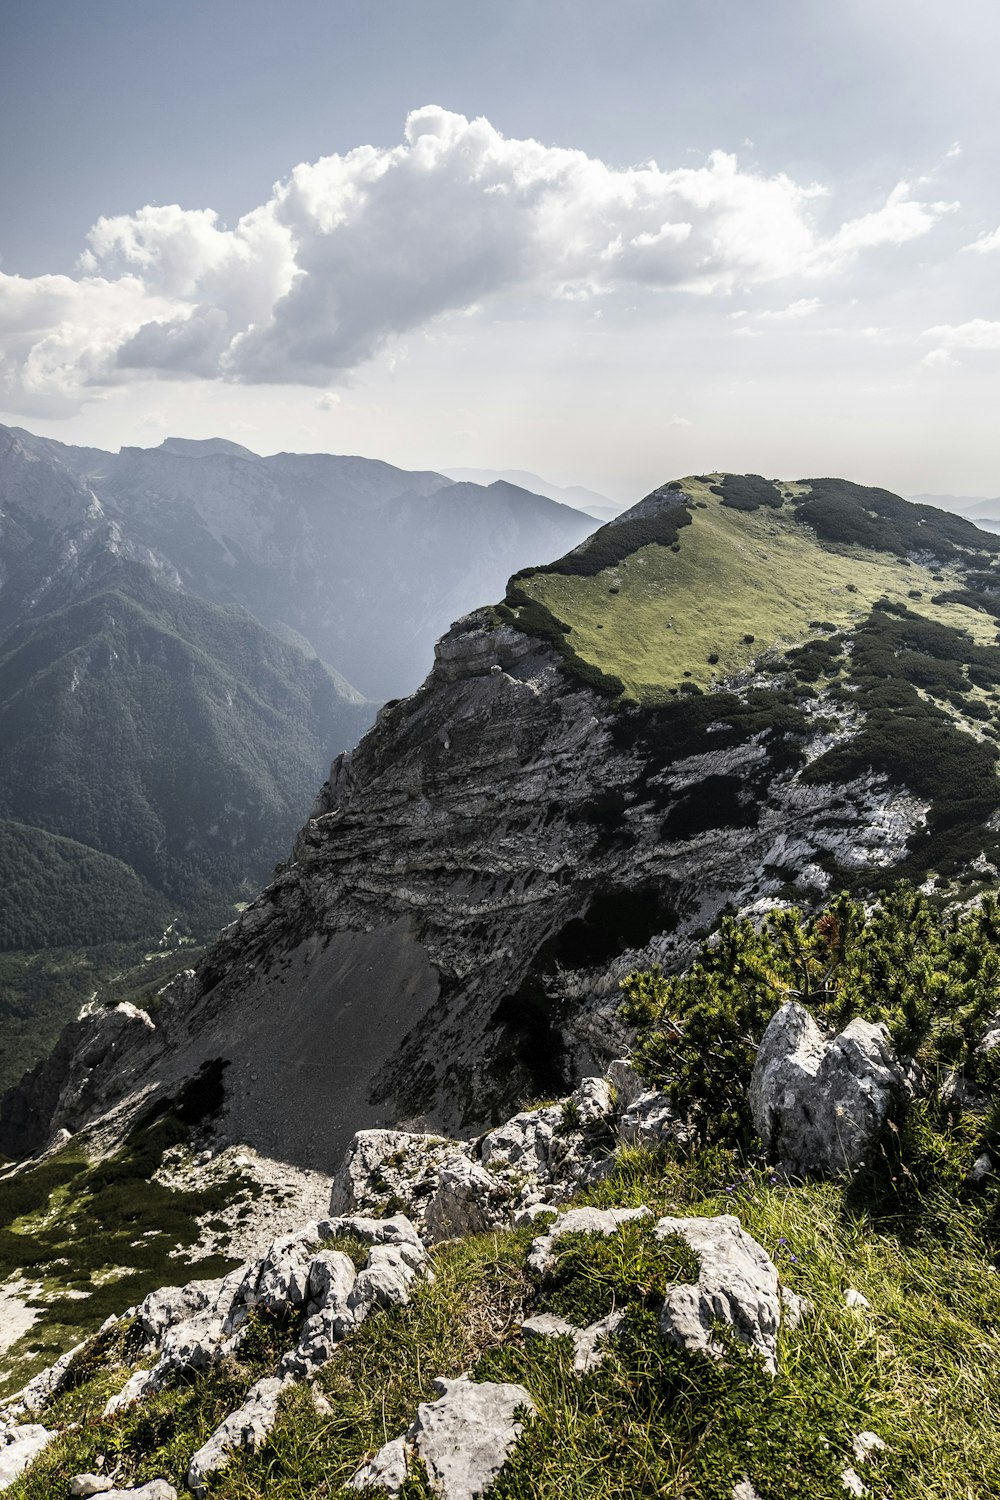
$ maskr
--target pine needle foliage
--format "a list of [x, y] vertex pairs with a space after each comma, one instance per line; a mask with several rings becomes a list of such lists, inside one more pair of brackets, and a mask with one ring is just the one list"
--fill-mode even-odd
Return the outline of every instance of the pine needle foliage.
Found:
[[922, 892], [903, 884], [870, 907], [844, 894], [815, 917], [794, 908], [773, 910], [758, 929], [747, 919], [724, 918], [719, 932], [707, 940], [686, 974], [667, 977], [659, 968], [630, 974], [622, 983], [624, 1016], [638, 1031], [634, 1063], [646, 1078], [664, 1089], [700, 1140], [750, 1145], [755, 1138], [747, 1094], [757, 1049], [768, 1022], [783, 1002], [795, 999], [836, 1032], [855, 1016], [885, 1024], [898, 1054], [915, 1062], [933, 1084], [952, 1071], [983, 1087], [992, 1083], [996, 1064], [976, 1047], [991, 1016], [1000, 1010], [1000, 905], [992, 895], [966, 913], [943, 910]]

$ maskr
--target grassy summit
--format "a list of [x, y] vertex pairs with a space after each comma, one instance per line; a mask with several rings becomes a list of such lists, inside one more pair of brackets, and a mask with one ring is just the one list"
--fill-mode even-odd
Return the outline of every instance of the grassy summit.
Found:
[[[956, 518], [899, 501], [905, 525], [855, 500], [858, 487], [820, 481], [768, 486], [768, 498], [754, 509], [744, 508], [731, 476], [715, 475], [684, 479], [658, 493], [663, 511], [675, 506], [689, 523], [677, 525], [668, 543], [650, 541], [617, 558], [610, 546], [617, 532], [637, 523], [614, 523], [551, 569], [530, 570], [516, 579], [517, 593], [507, 601], [519, 618], [526, 611], [519, 594], [543, 607], [565, 630], [566, 642], [581, 661], [622, 682], [627, 698], [656, 703], [688, 681], [704, 689], [756, 666], [768, 650], [783, 650], [824, 636], [823, 626], [849, 630], [865, 619], [879, 599], [895, 602], [982, 645], [995, 643], [997, 621], [972, 604], [939, 597], [965, 589], [970, 566], [988, 567], [998, 541]], [[609, 561], [597, 571], [571, 569], [595, 550], [603, 538]], [[918, 548], [927, 555], [919, 561], [905, 555]]]

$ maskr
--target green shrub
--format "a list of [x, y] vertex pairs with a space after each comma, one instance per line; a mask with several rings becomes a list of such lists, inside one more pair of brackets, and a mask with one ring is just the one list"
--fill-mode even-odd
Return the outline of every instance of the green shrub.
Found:
[[991, 1014], [1000, 1008], [1000, 905], [989, 896], [979, 908], [959, 917], [939, 910], [927, 896], [902, 885], [871, 909], [843, 895], [818, 917], [807, 917], [795, 909], [773, 910], [758, 933], [749, 921], [725, 918], [717, 937], [706, 942], [686, 974], [668, 978], [658, 969], [630, 974], [622, 983], [624, 1017], [637, 1029], [636, 1064], [645, 1077], [664, 1089], [699, 1139], [748, 1146], [756, 1141], [748, 1100], [748, 1087], [759, 1041], [770, 1018], [786, 999], [797, 999], [836, 1030], [856, 1015], [885, 1023], [900, 1054], [914, 1058], [932, 1080], [957, 1067], [975, 1080], [989, 1065], [973, 1050]]

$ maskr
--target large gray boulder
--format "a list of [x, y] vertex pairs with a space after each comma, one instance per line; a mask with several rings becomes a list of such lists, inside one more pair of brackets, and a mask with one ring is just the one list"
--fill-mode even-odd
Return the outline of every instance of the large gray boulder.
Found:
[[618, 1123], [618, 1137], [624, 1145], [653, 1148], [669, 1141], [683, 1140], [686, 1134], [683, 1124], [664, 1093], [658, 1090], [647, 1090], [635, 1097], [621, 1112]]
[[482, 1138], [481, 1149], [483, 1163], [495, 1170], [510, 1169], [517, 1173], [544, 1181], [550, 1181], [550, 1158], [554, 1142], [563, 1126], [565, 1117], [562, 1104], [522, 1112], [488, 1133]]
[[885, 1027], [856, 1017], [837, 1037], [829, 1041], [808, 1011], [796, 1002], [787, 1002], [772, 1018], [761, 1041], [751, 1081], [750, 1100], [754, 1121], [770, 1158], [794, 1174], [834, 1174], [849, 1170], [863, 1161], [889, 1115], [907, 1089], [904, 1071], [892, 1052]]
[[466, 1156], [455, 1155], [443, 1162], [437, 1174], [435, 1191], [425, 1208], [425, 1222], [427, 1237], [431, 1243], [480, 1232], [499, 1224], [507, 1224], [510, 1219], [515, 1195], [509, 1184]]
[[431, 1492], [443, 1500], [478, 1500], [498, 1476], [524, 1427], [517, 1415], [518, 1411], [535, 1412], [529, 1393], [519, 1384], [485, 1382], [476, 1383], [463, 1376], [456, 1380], [436, 1379], [435, 1388], [442, 1393], [436, 1402], [419, 1404], [416, 1417], [404, 1437], [388, 1443], [348, 1482], [353, 1489], [377, 1484], [394, 1494], [399, 1493], [407, 1475], [408, 1460], [419, 1457], [425, 1465]]
[[272, 1311], [287, 1305], [299, 1306], [307, 1300], [310, 1269], [315, 1253], [324, 1238], [318, 1226], [310, 1225], [304, 1229], [279, 1238], [273, 1242], [262, 1262], [250, 1267], [244, 1277], [240, 1290], [240, 1301], [246, 1307], [261, 1306]]
[[733, 1215], [710, 1218], [661, 1218], [653, 1230], [658, 1240], [678, 1235], [699, 1258], [698, 1282], [669, 1288], [659, 1317], [662, 1337], [683, 1347], [715, 1354], [722, 1352], [714, 1330], [719, 1322], [730, 1326], [739, 1340], [760, 1356], [769, 1373], [776, 1373], [776, 1344], [782, 1306], [776, 1267], [759, 1244], [746, 1233]]
[[332, 1214], [342, 1214], [359, 1211], [380, 1211], [390, 1199], [406, 1206], [407, 1214], [420, 1221], [427, 1201], [435, 1190], [439, 1170], [444, 1162], [458, 1156], [471, 1157], [472, 1148], [466, 1143], [433, 1135], [386, 1129], [369, 1129], [356, 1133], [342, 1163], [333, 1177], [330, 1204]]

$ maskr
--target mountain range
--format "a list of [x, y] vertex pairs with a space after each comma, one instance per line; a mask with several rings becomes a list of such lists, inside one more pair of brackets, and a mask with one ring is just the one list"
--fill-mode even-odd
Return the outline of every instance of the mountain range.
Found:
[[512, 484], [582, 510], [590, 515], [603, 521], [612, 519], [629, 507], [612, 501], [605, 495], [580, 485], [559, 486], [530, 471], [516, 470], [496, 470], [469, 468], [450, 468], [442, 471], [454, 480], [489, 485], [499, 481]]
[[[546, 558], [583, 538], [595, 523], [580, 512], [502, 482], [486, 488], [358, 457], [285, 454], [263, 459], [233, 442], [168, 439], [156, 449], [125, 448], [116, 454], [60, 444], [18, 429], [0, 428], [0, 853], [8, 867], [23, 859], [25, 874], [7, 887], [0, 946], [9, 953], [68, 948], [77, 943], [157, 945], [162, 932], [208, 934], [231, 915], [235, 898], [251, 896], [288, 848], [334, 756], [357, 742], [384, 699], [416, 688], [432, 661], [433, 642], [454, 616], [501, 588], [512, 567]], [[16, 1025], [27, 1044], [37, 1003], [37, 963], [31, 962], [30, 1001], [9, 962], [0, 987], [0, 1033], [8, 1043], [0, 1077], [24, 1055], [8, 1033]], [[44, 872], [64, 864], [70, 849], [75, 871], [89, 871], [85, 916], [78, 881], [46, 886]], [[78, 1005], [78, 982], [67, 987], [60, 959], [65, 1008]], [[100, 958], [91, 989], [105, 976]]]
[[711, 473], [669, 482], [555, 562], [519, 571], [500, 603], [467, 614], [438, 643], [434, 670], [414, 696], [386, 707], [359, 747], [339, 757], [287, 864], [194, 969], [163, 990], [153, 1020], [126, 1026], [112, 1071], [80, 1074], [92, 1022], [71, 1033], [0, 1110], [0, 1144], [18, 1154], [154, 1088], [166, 1095], [208, 1065], [225, 1070], [222, 1138], [248, 1140], [265, 1154], [328, 1170], [356, 1129], [417, 1121], [428, 1129], [477, 1130], [522, 1098], [556, 1092], [622, 1045], [618, 981], [639, 966], [678, 970], [725, 913], [763, 911], [788, 898], [816, 904], [842, 888], [871, 893], [904, 877], [966, 899], [994, 877], [1000, 857], [1000, 645], [1000, 540], [962, 518], [841, 480], [774, 481]]
[[977, 526], [987, 530], [1000, 531], [1000, 497], [992, 498], [977, 496], [959, 496], [948, 494], [918, 494], [911, 497], [916, 503], [921, 503], [956, 512], [974, 521]]

